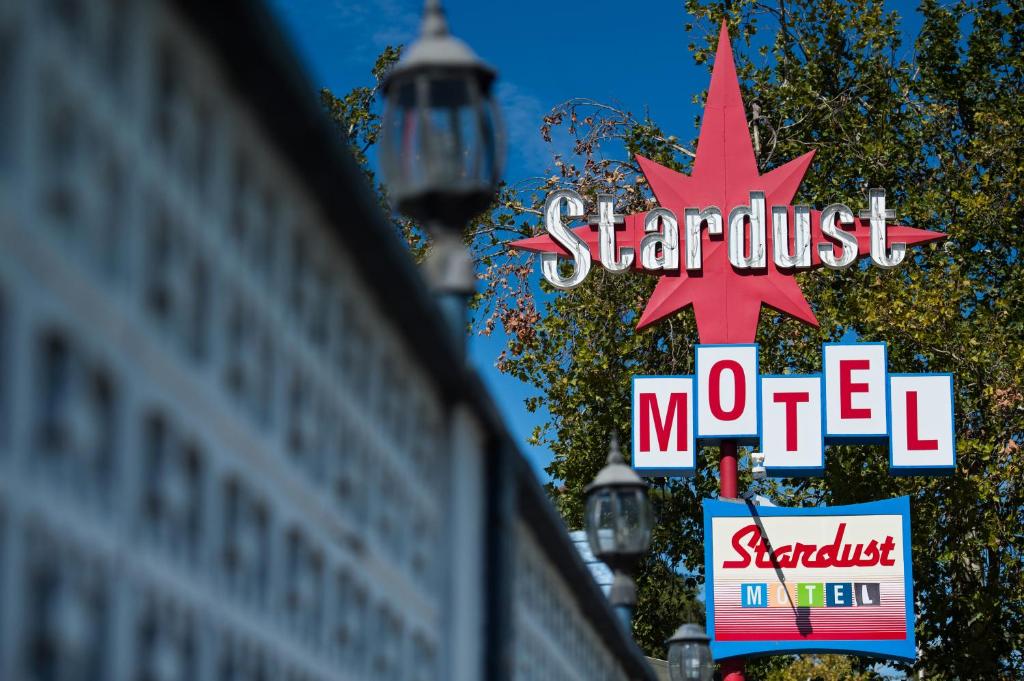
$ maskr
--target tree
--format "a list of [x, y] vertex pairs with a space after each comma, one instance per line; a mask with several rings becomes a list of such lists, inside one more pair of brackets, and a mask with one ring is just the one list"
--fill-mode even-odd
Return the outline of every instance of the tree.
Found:
[[880, 681], [884, 678], [878, 672], [858, 668], [853, 658], [836, 655], [825, 655], [821, 656], [805, 656], [794, 659], [783, 659], [784, 664], [765, 670], [762, 678], [766, 681]]
[[[922, 25], [913, 45], [903, 43], [899, 16], [877, 0], [736, 0], [723, 6], [687, 0], [695, 60], [704, 64], [714, 52], [719, 20], [729, 21], [748, 107], [760, 165], [766, 171], [813, 148], [819, 150], [797, 200], [819, 206], [835, 201], [863, 206], [868, 186], [886, 187], [903, 223], [946, 230], [948, 241], [914, 251], [913, 261], [890, 273], [858, 268], [800, 274], [800, 283], [822, 324], [817, 330], [763, 311], [758, 337], [764, 371], [819, 371], [820, 343], [853, 334], [864, 340], [886, 340], [892, 371], [952, 371], [956, 377], [958, 467], [954, 477], [892, 479], [881, 447], [830, 447], [825, 478], [757, 483], [758, 490], [789, 505], [842, 504], [906, 494], [912, 496], [914, 569], [920, 657], [913, 669], [929, 679], [1007, 679], [1024, 677], [1024, 472], [1018, 448], [1024, 433], [1024, 279], [1019, 275], [1024, 238], [1024, 139], [1024, 6], [987, 0], [921, 3]], [[469, 235], [486, 283], [477, 307], [480, 332], [504, 329], [509, 344], [498, 360], [501, 369], [539, 388], [527, 409], [547, 408], [551, 421], [532, 436], [554, 452], [549, 491], [570, 526], [581, 527], [583, 488], [602, 466], [611, 430], [628, 436], [631, 375], [691, 372], [696, 331], [691, 312], [683, 312], [639, 334], [632, 327], [653, 286], [653, 278], [594, 270], [585, 285], [564, 293], [533, 283], [534, 262], [505, 248], [507, 241], [536, 233], [544, 194], [556, 187], [573, 187], [592, 201], [597, 192], [615, 193], [622, 213], [643, 211], [654, 203], [632, 153], [686, 172], [693, 148], [652, 120], [600, 102], [576, 97], [555, 108], [542, 122], [540, 134], [549, 139], [560, 130], [575, 142], [572, 155], [552, 157], [553, 174], [504, 186], [494, 210], [473, 224]], [[657, 479], [651, 491], [658, 520], [651, 555], [640, 570], [635, 636], [649, 655], [664, 656], [662, 643], [683, 618], [704, 572], [700, 500], [716, 491], [716, 451], [705, 450], [693, 480]], [[827, 655], [819, 658], [776, 658], [749, 666], [752, 678], [872, 678], [866, 661]], [[346, 104], [325, 103], [364, 159], [380, 120], [361, 112], [372, 110], [375, 87]], [[402, 231], [421, 250], [414, 229]], [[744, 465], [740, 484], [752, 483]]]
[[[903, 43], [899, 16], [876, 0], [739, 0], [723, 6], [689, 0], [690, 32], [704, 31], [691, 50], [699, 63], [712, 56], [719, 20], [726, 19], [733, 34], [748, 112], [760, 112], [749, 124], [758, 137], [758, 161], [764, 171], [811, 149], [819, 150], [797, 200], [821, 206], [835, 201], [864, 206], [868, 187], [886, 187], [903, 223], [946, 230], [946, 244], [918, 249], [906, 266], [890, 273], [866, 268], [799, 275], [822, 327], [813, 329], [764, 310], [758, 336], [764, 371], [819, 371], [821, 343], [853, 334], [864, 340], [886, 340], [891, 371], [952, 371], [956, 377], [958, 467], [955, 476], [940, 478], [891, 478], [882, 447], [831, 447], [824, 478], [759, 484], [759, 489], [789, 505], [850, 503], [905, 494], [912, 496], [919, 658], [914, 668], [932, 679], [1019, 678], [1024, 672], [1024, 576], [1021, 565], [1024, 477], [1017, 444], [1024, 435], [1024, 289], [1019, 260], [1024, 243], [1024, 203], [1019, 190], [1024, 172], [1024, 142], [1017, 131], [1024, 122], [1024, 9], [1019, 2], [922, 3], [923, 26], [912, 47]], [[498, 248], [506, 240], [538, 231], [540, 201], [552, 187], [572, 187], [593, 201], [596, 192], [616, 193], [622, 213], [644, 211], [652, 201], [632, 154], [687, 171], [693, 151], [653, 121], [589, 99], [571, 99], [551, 112], [540, 129], [546, 138], [559, 128], [576, 142], [572, 157], [553, 157], [555, 174], [511, 190], [475, 242], [488, 278], [485, 331], [500, 322], [510, 337], [499, 367], [541, 390], [527, 408], [546, 408], [552, 419], [533, 436], [553, 451], [551, 494], [571, 526], [581, 526], [583, 488], [601, 467], [610, 431], [628, 433], [630, 376], [690, 372], [696, 335], [691, 313], [685, 312], [639, 334], [632, 327], [653, 286], [653, 278], [594, 270], [584, 286], [558, 293], [541, 283], [542, 296], [535, 295], [528, 259], [508, 256]], [[715, 451], [704, 451], [694, 480], [657, 480], [652, 495], [659, 520], [651, 557], [639, 576], [641, 597], [634, 633], [647, 652], [656, 655], [681, 615], [658, 607], [662, 594], [694, 586], [703, 572], [700, 500], [716, 489]]]
[[320, 92], [321, 103], [347, 142], [354, 157], [367, 175], [368, 179], [373, 183], [375, 174], [371, 171], [367, 153], [377, 141], [380, 133], [381, 119], [378, 110], [377, 96], [381, 90], [385, 76], [391, 67], [400, 59], [402, 47], [386, 46], [376, 60], [370, 72], [374, 83], [370, 86], [358, 86], [342, 97], [337, 97], [328, 88], [322, 88]]
[[427, 248], [423, 233], [411, 220], [392, 213], [388, 202], [385, 185], [376, 182], [376, 176], [372, 169], [368, 154], [379, 138], [382, 121], [379, 112], [379, 97], [384, 79], [388, 71], [401, 58], [402, 46], [386, 46], [376, 59], [371, 71], [373, 85], [356, 87], [343, 96], [338, 97], [325, 87], [320, 90], [320, 100], [328, 116], [334, 123], [369, 182], [376, 190], [382, 210], [392, 217], [397, 229], [409, 245], [416, 260], [422, 260]]

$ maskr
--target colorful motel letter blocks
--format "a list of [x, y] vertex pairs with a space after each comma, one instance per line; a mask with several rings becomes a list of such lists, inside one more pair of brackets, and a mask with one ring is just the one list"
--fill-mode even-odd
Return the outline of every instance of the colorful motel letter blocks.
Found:
[[789, 583], [777, 582], [743, 583], [739, 585], [742, 608], [763, 608], [848, 607], [880, 607], [880, 582], [811, 582]]
[[847, 506], [800, 508], [760, 507], [741, 502], [704, 500], [707, 627], [715, 660], [740, 655], [795, 652], [847, 652], [910, 659], [915, 656], [911, 538], [908, 497]]
[[634, 376], [632, 400], [633, 466], [642, 476], [674, 476], [694, 473], [698, 444], [716, 444], [727, 439], [755, 447], [764, 453], [768, 476], [779, 477], [822, 474], [826, 447], [830, 443], [888, 443], [892, 475], [950, 474], [955, 467], [955, 451], [953, 379], [951, 374], [889, 374], [885, 343], [824, 344], [821, 374], [760, 375], [756, 344], [697, 345], [694, 376]]

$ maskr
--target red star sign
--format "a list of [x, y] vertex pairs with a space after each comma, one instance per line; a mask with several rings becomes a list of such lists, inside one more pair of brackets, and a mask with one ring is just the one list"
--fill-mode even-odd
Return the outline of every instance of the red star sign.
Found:
[[[766, 237], [767, 267], [757, 270], [738, 270], [729, 261], [725, 233], [710, 235], [707, 229], [701, 229], [702, 270], [689, 272], [682, 266], [677, 270], [642, 270], [637, 256], [633, 268], [661, 276], [636, 327], [641, 329], [692, 305], [701, 343], [753, 343], [762, 304], [816, 327], [818, 323], [791, 270], [778, 268], [772, 258], [773, 241], [770, 212], [771, 206], [787, 206], [790, 226], [794, 224], [792, 200], [814, 156], [812, 151], [763, 175], [759, 173], [749, 133], [728, 33], [723, 21], [692, 174], [687, 176], [640, 156], [636, 158], [660, 206], [671, 210], [680, 219], [680, 252], [687, 248], [682, 238], [682, 218], [685, 208], [719, 207], [726, 216], [732, 207], [750, 203], [750, 191], [764, 191], [768, 208]], [[616, 232], [617, 247], [632, 247], [639, 254], [646, 213], [627, 215]], [[920, 244], [945, 238], [945, 234], [899, 225], [890, 225], [887, 230], [888, 243]], [[842, 227], [858, 242], [860, 258], [870, 255], [870, 224], [868, 218], [856, 218], [852, 224]], [[530, 251], [569, 254], [547, 234], [514, 242], [513, 247]], [[600, 261], [597, 225], [578, 227], [572, 230], [587, 242], [593, 261]], [[818, 243], [831, 243], [819, 229], [811, 229], [811, 268], [823, 266], [818, 253]], [[820, 225], [821, 212], [811, 210], [811, 225]]]

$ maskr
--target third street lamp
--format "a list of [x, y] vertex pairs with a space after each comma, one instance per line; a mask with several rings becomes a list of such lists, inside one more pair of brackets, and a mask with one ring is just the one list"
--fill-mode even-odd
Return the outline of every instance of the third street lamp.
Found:
[[614, 578], [609, 599], [626, 628], [631, 628], [632, 615], [636, 602], [636, 587], [632, 572], [638, 560], [649, 548], [653, 519], [646, 483], [625, 463], [620, 451], [617, 434], [613, 434], [606, 465], [586, 488], [585, 527], [590, 548], [594, 555], [612, 569]]
[[702, 626], [691, 623], [687, 623], [680, 626], [666, 642], [669, 648], [668, 656], [669, 674], [670, 681], [711, 681], [713, 674], [713, 665], [709, 645], [709, 639]]

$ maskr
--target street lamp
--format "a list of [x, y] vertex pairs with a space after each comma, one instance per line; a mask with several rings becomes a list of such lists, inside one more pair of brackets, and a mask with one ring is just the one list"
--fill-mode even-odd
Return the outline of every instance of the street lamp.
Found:
[[420, 36], [383, 82], [385, 105], [381, 133], [381, 166], [391, 201], [400, 212], [422, 223], [434, 242], [425, 267], [430, 283], [448, 309], [459, 343], [465, 335], [465, 304], [476, 288], [472, 260], [462, 241], [467, 223], [491, 204], [496, 192], [503, 164], [504, 138], [498, 108], [491, 93], [496, 71], [481, 61], [465, 43], [449, 34], [446, 18], [438, 0], [426, 0]]
[[673, 635], [665, 642], [669, 647], [668, 659], [669, 671], [669, 677], [671, 681], [711, 681], [713, 674], [713, 665], [709, 645], [709, 639], [702, 626], [691, 623], [687, 623], [680, 626]]
[[645, 482], [624, 461], [620, 451], [617, 434], [613, 434], [606, 465], [586, 488], [585, 527], [589, 545], [593, 554], [613, 571], [614, 578], [609, 599], [627, 629], [631, 627], [632, 616], [636, 603], [636, 586], [632, 573], [637, 561], [647, 550], [650, 544], [653, 519]]

